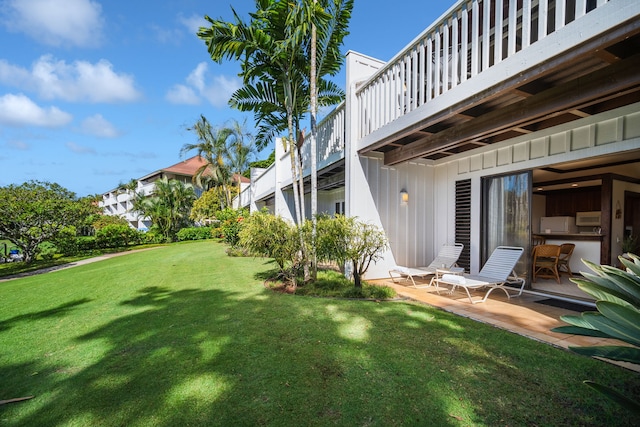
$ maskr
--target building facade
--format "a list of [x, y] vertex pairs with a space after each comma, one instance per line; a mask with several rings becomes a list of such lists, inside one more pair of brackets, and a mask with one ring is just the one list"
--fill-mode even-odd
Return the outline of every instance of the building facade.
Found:
[[[146, 230], [151, 227], [151, 223], [149, 219], [144, 217], [139, 217], [138, 213], [133, 210], [133, 204], [132, 199], [136, 194], [140, 195], [149, 196], [153, 194], [155, 185], [155, 181], [162, 178], [178, 180], [186, 184], [191, 184], [195, 175], [199, 169], [205, 166], [206, 162], [201, 156], [195, 156], [165, 168], [160, 169], [137, 179], [131, 180], [135, 185], [135, 189], [129, 189], [121, 186], [104, 193], [100, 205], [105, 215], [119, 216], [125, 218], [133, 228], [141, 230]], [[234, 178], [240, 181], [241, 189], [249, 185], [249, 179], [235, 175]], [[194, 188], [198, 197], [202, 193], [202, 189]]]
[[[575, 242], [572, 271], [585, 271], [580, 258], [603, 264], [616, 265], [626, 235], [640, 235], [640, 1], [630, 0], [460, 0], [387, 63], [350, 50], [346, 57], [347, 99], [318, 125], [318, 204], [320, 212], [343, 212], [381, 226], [389, 237], [390, 247], [383, 260], [368, 270], [368, 278], [383, 278], [393, 265], [415, 266], [428, 265], [442, 244], [455, 241], [466, 245], [458, 264], [475, 274], [497, 245], [521, 246], [530, 255], [533, 238], [550, 230], [539, 228], [542, 217], [574, 217], [581, 212], [597, 212], [599, 225], [577, 226], [545, 236], [548, 241]], [[253, 171], [250, 187], [241, 194], [241, 205], [257, 209], [267, 207], [275, 214], [294, 219], [289, 157], [276, 142], [276, 162], [270, 169]], [[528, 280], [528, 289], [536, 288], [531, 281], [531, 256], [524, 256], [516, 271]], [[308, 151], [302, 158], [309, 174]]]

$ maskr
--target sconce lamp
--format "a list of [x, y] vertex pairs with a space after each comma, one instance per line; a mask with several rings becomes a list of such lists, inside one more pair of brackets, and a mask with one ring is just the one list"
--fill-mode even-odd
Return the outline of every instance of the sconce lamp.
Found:
[[622, 211], [619, 199], [616, 203], [615, 213], [615, 217], [616, 219], [620, 219], [622, 216]]
[[401, 202], [403, 204], [407, 204], [409, 200], [409, 196], [408, 192], [404, 189], [403, 188], [400, 192]]

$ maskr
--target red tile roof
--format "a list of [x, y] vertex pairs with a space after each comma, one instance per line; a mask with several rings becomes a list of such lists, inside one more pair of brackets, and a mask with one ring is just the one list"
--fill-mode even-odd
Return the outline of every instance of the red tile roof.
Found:
[[195, 156], [185, 160], [173, 165], [166, 168], [161, 169], [161, 171], [166, 172], [182, 175], [192, 176], [196, 174], [197, 170], [201, 167], [206, 164], [205, 159], [199, 156]]
[[[196, 174], [197, 170], [201, 167], [206, 164], [206, 160], [198, 155], [173, 165], [166, 168], [161, 169], [162, 172], [168, 172], [181, 175], [192, 176]], [[250, 183], [250, 179], [240, 175], [234, 173], [234, 181], [238, 182], [238, 178], [241, 183]]]

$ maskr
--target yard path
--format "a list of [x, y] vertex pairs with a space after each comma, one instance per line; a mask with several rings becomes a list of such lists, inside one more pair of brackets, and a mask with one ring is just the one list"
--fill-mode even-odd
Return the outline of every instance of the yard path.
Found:
[[106, 254], [69, 263], [41, 269], [33, 271], [21, 273], [14, 275], [0, 277], [0, 282], [3, 282], [16, 279], [35, 275], [42, 274], [74, 267], [86, 264], [88, 264], [128, 254], [160, 248], [162, 246], [157, 246], [155, 247], [147, 248], [128, 251]]

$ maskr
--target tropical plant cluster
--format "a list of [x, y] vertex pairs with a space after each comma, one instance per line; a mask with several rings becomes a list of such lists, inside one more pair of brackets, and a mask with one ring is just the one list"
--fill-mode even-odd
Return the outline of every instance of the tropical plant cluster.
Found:
[[[556, 332], [614, 339], [627, 343], [628, 345], [615, 345], [580, 347], [570, 347], [571, 351], [588, 356], [610, 359], [615, 361], [628, 362], [640, 365], [640, 257], [630, 253], [626, 257], [619, 257], [620, 262], [625, 266], [625, 270], [605, 265], [600, 265], [584, 260], [582, 261], [596, 274], [583, 272], [584, 279], [571, 279], [582, 290], [596, 299], [597, 312], [586, 312], [576, 316], [562, 316], [561, 319], [570, 325], [552, 329]], [[588, 385], [640, 415], [640, 403], [613, 389], [592, 381], [584, 381]]]

